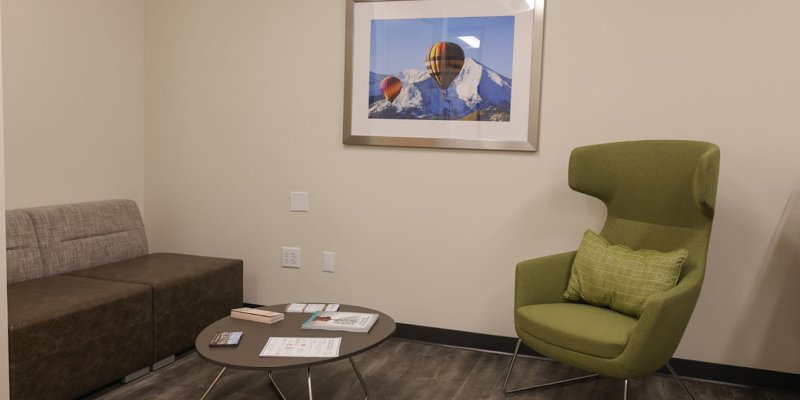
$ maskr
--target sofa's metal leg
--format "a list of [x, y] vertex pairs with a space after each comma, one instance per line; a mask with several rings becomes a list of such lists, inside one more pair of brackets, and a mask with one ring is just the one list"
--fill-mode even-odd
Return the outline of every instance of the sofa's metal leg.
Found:
[[668, 361], [666, 365], [669, 370], [673, 376], [678, 382], [686, 393], [690, 399], [695, 400], [692, 394], [680, 378], [672, 367]]
[[227, 368], [223, 367], [222, 369], [211, 384], [203, 395], [200, 400], [203, 400], [207, 397], [210, 392], [214, 387]]
[[171, 355], [163, 359], [158, 361], [151, 366], [151, 371], [155, 371], [168, 365], [175, 362], [176, 359], [174, 354]]
[[125, 376], [122, 380], [125, 384], [129, 383], [132, 381], [142, 377], [150, 373], [150, 367], [145, 367]]
[[523, 391], [548, 388], [567, 384], [580, 382], [598, 377], [600, 374], [593, 374], [559, 381], [542, 384], [520, 388], [512, 389], [508, 389], [508, 382], [521, 344], [521, 340], [518, 340], [514, 353], [509, 366], [503, 389], [506, 395]]

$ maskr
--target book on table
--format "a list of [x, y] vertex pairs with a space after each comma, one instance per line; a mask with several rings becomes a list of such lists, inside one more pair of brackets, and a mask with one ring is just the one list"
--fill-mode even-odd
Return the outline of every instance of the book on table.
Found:
[[275, 312], [256, 308], [242, 307], [243, 308], [231, 309], [231, 318], [247, 320], [264, 323], [273, 323], [284, 319], [284, 314], [279, 312]]
[[238, 345], [241, 338], [244, 333], [240, 331], [238, 332], [219, 332], [214, 335], [210, 341], [209, 346], [214, 347], [234, 347]]
[[301, 329], [313, 329], [339, 331], [356, 332], [364, 333], [369, 332], [372, 327], [378, 320], [379, 314], [369, 313], [347, 312], [320, 311], [315, 313], [301, 325]]

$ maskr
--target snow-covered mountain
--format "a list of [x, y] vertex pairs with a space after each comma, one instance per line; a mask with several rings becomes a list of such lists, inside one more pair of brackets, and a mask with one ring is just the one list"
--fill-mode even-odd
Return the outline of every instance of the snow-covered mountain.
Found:
[[380, 88], [380, 82], [389, 75], [370, 73], [369, 118], [396, 119], [433, 119], [510, 121], [511, 80], [501, 75], [471, 58], [467, 58], [460, 73], [444, 93], [426, 70], [406, 70], [393, 75], [402, 81], [403, 89], [391, 104], [383, 98]]

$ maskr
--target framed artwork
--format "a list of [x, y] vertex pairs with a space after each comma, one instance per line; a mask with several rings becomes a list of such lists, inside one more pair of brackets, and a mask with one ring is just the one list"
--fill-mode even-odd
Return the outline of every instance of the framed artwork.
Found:
[[347, 0], [346, 50], [343, 140], [344, 144], [525, 151], [536, 151], [538, 146], [540, 95], [544, 22], [544, 0]]

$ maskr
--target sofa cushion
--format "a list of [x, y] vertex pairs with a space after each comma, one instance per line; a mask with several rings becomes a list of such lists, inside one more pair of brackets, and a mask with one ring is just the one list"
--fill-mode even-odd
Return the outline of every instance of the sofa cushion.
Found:
[[193, 347], [197, 334], [209, 324], [229, 314], [231, 308], [241, 307], [242, 303], [243, 264], [242, 260], [198, 256], [172, 253], [155, 253], [123, 261], [69, 273], [69, 275], [114, 281], [144, 284], [153, 288], [153, 299], [155, 343], [155, 361], [180, 351]]
[[46, 276], [52, 276], [136, 257], [147, 254], [147, 243], [143, 223], [136, 203], [130, 200], [109, 200], [93, 202], [30, 208], [24, 209], [30, 217], [37, 235]]
[[152, 361], [152, 301], [151, 290], [147, 285], [106, 281], [70, 276], [57, 276], [30, 280], [8, 285], [8, 311], [10, 378], [12, 398], [39, 399], [65, 399], [74, 398], [96, 388], [112, 382], [138, 369], [148, 366]]
[[39, 249], [36, 234], [29, 216], [24, 210], [7, 210], [5, 215], [6, 219], [6, 239], [7, 283], [13, 283], [31, 279], [39, 278], [44, 276], [44, 272], [41, 255]]

